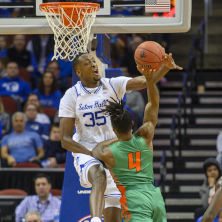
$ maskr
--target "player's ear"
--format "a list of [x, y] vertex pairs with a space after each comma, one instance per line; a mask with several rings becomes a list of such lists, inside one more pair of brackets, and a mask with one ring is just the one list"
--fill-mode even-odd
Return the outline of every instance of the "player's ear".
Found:
[[79, 78], [81, 75], [81, 73], [79, 69], [77, 68], [75, 71], [76, 74]]
[[117, 135], [117, 131], [116, 128], [113, 127], [113, 130], [116, 135]]

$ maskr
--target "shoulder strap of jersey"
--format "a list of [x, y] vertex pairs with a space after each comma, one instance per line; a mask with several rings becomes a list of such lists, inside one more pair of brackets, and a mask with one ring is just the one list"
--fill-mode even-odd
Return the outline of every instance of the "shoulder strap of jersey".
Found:
[[103, 84], [103, 88], [104, 90], [104, 86], [109, 90], [111, 94], [115, 93], [114, 94], [117, 100], [118, 99], [119, 100], [117, 93], [114, 88], [111, 82], [111, 78], [102, 78], [101, 80]]

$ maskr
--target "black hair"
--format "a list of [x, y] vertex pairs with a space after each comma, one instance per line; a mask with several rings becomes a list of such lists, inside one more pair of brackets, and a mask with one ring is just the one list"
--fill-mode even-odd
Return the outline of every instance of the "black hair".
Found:
[[119, 133], [128, 133], [132, 128], [132, 118], [129, 112], [125, 109], [124, 110], [125, 101], [121, 100], [116, 100], [111, 97], [112, 101], [108, 101], [108, 103], [103, 110], [105, 113], [105, 115], [110, 116], [112, 125]]
[[54, 127], [59, 128], [59, 123], [53, 123], [52, 125], [51, 123], [50, 132], [51, 134], [51, 132]]
[[74, 71], [75, 72], [76, 72], [76, 68], [79, 62], [79, 59], [82, 55], [87, 54], [89, 53], [84, 53], [80, 52], [75, 58], [72, 62], [72, 67]]
[[51, 179], [48, 175], [41, 173], [40, 173], [36, 175], [35, 176], [33, 180], [34, 182], [35, 183], [37, 179], [42, 178], [46, 178], [46, 179], [50, 185], [51, 183]]
[[217, 170], [218, 168], [219, 175], [217, 179], [221, 176], [221, 171], [220, 166], [218, 162], [215, 158], [208, 158], [204, 161], [203, 166], [203, 168], [206, 175], [206, 173], [208, 168], [213, 165], [216, 166]]
[[58, 60], [53, 60], [49, 62], [46, 69], [47, 72], [47, 69], [51, 64], [56, 63], [58, 66], [59, 71], [60, 69], [60, 65]]
[[43, 80], [45, 75], [49, 73], [50, 73], [53, 80], [50, 91], [50, 94], [55, 92], [58, 88], [57, 85], [57, 81], [55, 76], [52, 72], [48, 71], [45, 71], [43, 75], [39, 82], [38, 87], [38, 89], [41, 94], [45, 94], [45, 91], [44, 80]]

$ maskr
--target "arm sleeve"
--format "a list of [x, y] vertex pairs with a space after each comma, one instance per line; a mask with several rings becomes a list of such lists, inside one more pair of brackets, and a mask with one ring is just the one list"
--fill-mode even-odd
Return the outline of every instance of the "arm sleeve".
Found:
[[22, 220], [25, 216], [28, 210], [27, 209], [28, 199], [26, 198], [16, 207], [15, 212], [16, 222], [22, 222]]
[[201, 205], [205, 208], [207, 208], [208, 204], [209, 190], [208, 186], [205, 184], [200, 188], [199, 194], [201, 199]]
[[7, 135], [5, 136], [4, 136], [1, 143], [1, 147], [9, 145], [8, 144], [8, 135]]
[[43, 143], [40, 137], [37, 133], [33, 132], [34, 141], [35, 141], [36, 148], [42, 147], [43, 149]]
[[127, 82], [132, 78], [122, 76], [120, 77], [112, 78], [110, 79], [110, 83], [117, 95], [119, 99], [122, 99], [124, 95], [126, 92], [126, 88]]
[[75, 118], [76, 116], [76, 100], [77, 96], [74, 87], [68, 89], [65, 94], [60, 101], [59, 110], [59, 117], [64, 117]]

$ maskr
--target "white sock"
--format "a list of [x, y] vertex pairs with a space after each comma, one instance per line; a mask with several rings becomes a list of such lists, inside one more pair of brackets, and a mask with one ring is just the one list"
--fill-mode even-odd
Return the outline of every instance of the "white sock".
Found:
[[101, 222], [101, 219], [98, 217], [93, 217], [91, 220], [91, 222]]

